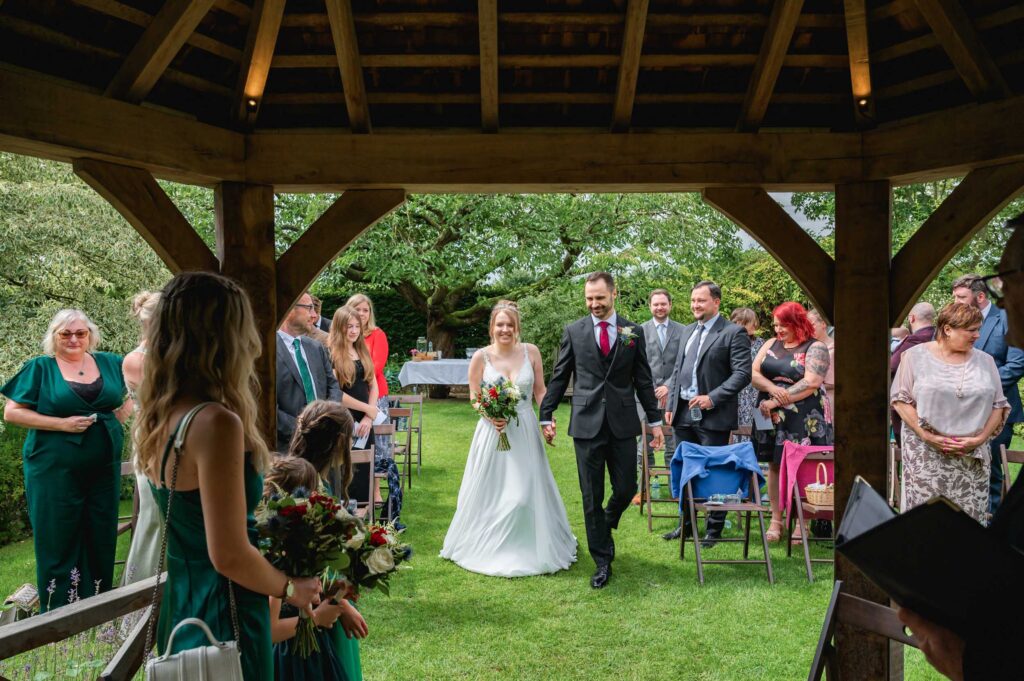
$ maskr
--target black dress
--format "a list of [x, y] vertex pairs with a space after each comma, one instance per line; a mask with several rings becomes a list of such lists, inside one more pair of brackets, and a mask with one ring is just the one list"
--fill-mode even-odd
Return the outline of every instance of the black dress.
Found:
[[[790, 441], [804, 445], [824, 446], [833, 444], [832, 426], [824, 420], [824, 398], [822, 390], [816, 389], [812, 394], [797, 402], [773, 410], [773, 421], [777, 421], [774, 431], [757, 431], [758, 460], [780, 463], [785, 442]], [[788, 388], [804, 378], [806, 352], [816, 340], [812, 338], [793, 348], [786, 348], [777, 339], [770, 345], [761, 364], [760, 371], [763, 376], [778, 386]], [[767, 393], [760, 392], [756, 403], [771, 398]]]
[[[351, 397], [365, 403], [369, 403], [370, 393], [370, 388], [366, 378], [366, 372], [360, 359], [354, 360], [355, 368], [355, 377], [351, 386], [342, 386], [342, 391]], [[350, 498], [365, 501], [369, 499], [370, 491], [367, 484], [368, 474], [364, 467], [374, 464], [358, 464], [354, 469], [354, 477], [349, 489]], [[350, 409], [354, 424], [358, 424], [367, 414], [362, 411]], [[374, 444], [374, 434], [372, 428], [365, 445], [360, 449], [367, 449]], [[353, 445], [357, 438], [353, 433]]]

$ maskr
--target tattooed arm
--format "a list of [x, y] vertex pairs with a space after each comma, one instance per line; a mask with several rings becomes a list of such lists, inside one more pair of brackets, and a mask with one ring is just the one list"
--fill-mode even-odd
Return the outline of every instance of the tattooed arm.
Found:
[[802, 400], [809, 396], [822, 385], [829, 365], [829, 355], [826, 346], [820, 342], [814, 342], [808, 349], [805, 359], [805, 374], [803, 378], [785, 389], [787, 400], [780, 399], [773, 395], [773, 399], [764, 402], [763, 412]]

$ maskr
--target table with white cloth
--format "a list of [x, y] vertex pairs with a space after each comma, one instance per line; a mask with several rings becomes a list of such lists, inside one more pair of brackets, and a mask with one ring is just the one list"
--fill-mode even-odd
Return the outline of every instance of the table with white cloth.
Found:
[[408, 361], [402, 367], [399, 374], [399, 381], [402, 386], [413, 385], [469, 385], [468, 374], [470, 359], [443, 359], [427, 361]]

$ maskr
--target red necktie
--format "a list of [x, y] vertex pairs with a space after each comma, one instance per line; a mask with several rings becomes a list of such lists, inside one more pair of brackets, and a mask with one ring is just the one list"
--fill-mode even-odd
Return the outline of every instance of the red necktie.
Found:
[[602, 321], [598, 323], [600, 328], [599, 343], [600, 349], [603, 355], [606, 356], [610, 353], [610, 342], [608, 328], [611, 325], [606, 321]]

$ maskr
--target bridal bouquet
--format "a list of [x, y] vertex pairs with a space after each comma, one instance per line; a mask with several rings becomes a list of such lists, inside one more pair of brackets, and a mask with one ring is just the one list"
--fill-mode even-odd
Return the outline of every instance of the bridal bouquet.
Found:
[[[508, 421], [515, 420], [518, 425], [518, 417], [517, 406], [522, 397], [521, 391], [516, 384], [503, 378], [499, 378], [496, 382], [492, 383], [485, 382], [481, 384], [480, 393], [472, 404], [475, 411], [486, 418], [497, 419]], [[497, 447], [497, 451], [510, 451], [510, 445], [507, 435], [504, 431], [500, 433]]]
[[400, 565], [412, 556], [412, 546], [399, 542], [397, 533], [392, 525], [373, 524], [347, 537], [345, 544], [349, 560], [346, 566], [340, 569], [328, 568], [324, 579], [332, 584], [325, 590], [335, 591], [346, 583], [357, 595], [362, 589], [370, 590], [375, 588], [389, 596], [389, 581], [392, 575], [400, 569]]
[[[282, 492], [273, 494], [260, 503], [256, 511], [259, 548], [270, 563], [292, 577], [313, 577], [320, 576], [331, 570], [344, 570], [352, 563], [347, 544], [355, 536], [366, 532], [363, 523], [343, 509], [335, 498], [315, 492], [309, 494], [301, 487], [290, 494]], [[311, 618], [300, 617], [294, 640], [294, 653], [303, 658], [320, 650], [314, 634], [316, 626]]]

